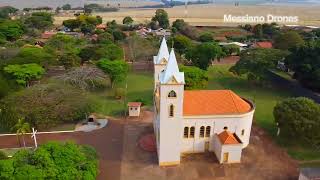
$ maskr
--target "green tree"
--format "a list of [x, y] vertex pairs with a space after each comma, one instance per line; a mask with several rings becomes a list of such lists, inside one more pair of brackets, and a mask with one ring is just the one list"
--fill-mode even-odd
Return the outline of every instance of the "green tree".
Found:
[[16, 40], [21, 37], [24, 32], [24, 28], [22, 24], [18, 21], [8, 20], [4, 20], [0, 21], [0, 35], [4, 37], [8, 40], [13, 41], [11, 40]]
[[68, 28], [70, 28], [71, 31], [74, 31], [74, 29], [79, 28], [80, 28], [81, 22], [79, 19], [67, 19], [69, 20], [64, 20], [63, 23], [64, 26]]
[[253, 31], [255, 37], [258, 38], [263, 38], [263, 29], [261, 24], [258, 24], [254, 26], [252, 31]]
[[288, 52], [276, 49], [264, 49], [261, 48], [257, 49], [252, 49], [244, 51], [242, 51], [240, 55], [240, 59], [234, 66], [230, 68], [230, 71], [238, 75], [241, 75], [246, 74], [250, 80], [254, 80], [258, 82], [262, 82], [262, 81], [266, 80], [266, 72], [271, 69], [275, 69], [277, 65], [278, 61], [282, 61], [288, 54]]
[[281, 132], [280, 133], [287, 137], [296, 138], [305, 141], [305, 140], [309, 141], [318, 145], [320, 144], [320, 130], [319, 132], [320, 124], [320, 106], [313, 101], [307, 98], [301, 97], [296, 98], [290, 98], [285, 100], [281, 102], [276, 105], [273, 112], [275, 120], [279, 127]]
[[126, 25], [134, 23], [133, 22], [133, 20], [130, 16], [126, 16], [123, 20], [123, 24], [127, 24]]
[[41, 30], [46, 29], [52, 26], [53, 26], [53, 19], [52, 14], [44, 12], [34, 12], [36, 13], [31, 13], [33, 14], [29, 17], [25, 19], [25, 23], [27, 27], [32, 28], [43, 29]]
[[297, 48], [303, 46], [305, 43], [301, 36], [296, 32], [294, 31], [289, 31], [279, 34], [274, 40], [274, 44], [275, 48], [284, 50], [288, 50], [293, 48]]
[[73, 67], [79, 66], [81, 62], [80, 58], [74, 53], [72, 52], [66, 52], [60, 56], [58, 60], [60, 64], [64, 66], [67, 69], [69, 69]]
[[97, 66], [109, 76], [112, 88], [114, 87], [115, 83], [118, 83], [124, 81], [127, 76], [128, 70], [128, 64], [125, 62], [121, 60], [109, 61], [111, 60], [105, 59], [101, 59], [97, 64]]
[[237, 56], [240, 52], [240, 47], [236, 45], [232, 44], [230, 45], [223, 46], [223, 48], [222, 48], [226, 55], [230, 55], [229, 56], [233, 54], [237, 54]]
[[98, 43], [103, 44], [111, 44], [114, 40], [113, 35], [108, 32], [104, 32], [100, 34], [99, 33], [97, 40]]
[[172, 43], [176, 51], [180, 54], [184, 54], [188, 51], [187, 50], [191, 48], [193, 44], [192, 43], [191, 39], [190, 39], [187, 37], [183, 35], [177, 35], [175, 36], [168, 41], [169, 46], [172, 46]]
[[10, 6], [3, 6], [1, 7], [0, 8], [0, 18], [6, 19], [10, 17], [8, 16], [15, 13], [19, 10], [15, 8]]
[[212, 42], [213, 40], [213, 36], [211, 32], [206, 32], [202, 33], [199, 37], [199, 40], [202, 42]]
[[272, 24], [265, 23], [263, 25], [262, 23], [262, 28], [263, 34], [269, 38], [272, 38], [279, 34], [280, 29], [276, 23], [270, 23]]
[[48, 53], [43, 49], [35, 47], [24, 47], [26, 48], [21, 48], [19, 54], [18, 52], [17, 56], [12, 59], [7, 63], [12, 64], [25, 64], [36, 63], [42, 65], [50, 64], [54, 59], [54, 56]]
[[292, 49], [292, 53], [287, 57], [285, 61], [287, 66], [292, 70], [294, 71], [294, 78], [295, 78], [303, 85], [314, 90], [319, 91], [320, 91], [320, 41], [319, 39], [318, 43], [309, 44], [300, 48], [296, 48]]
[[97, 153], [92, 147], [79, 145], [71, 142], [62, 143], [60, 142], [50, 142], [39, 146], [35, 151], [22, 150], [18, 151], [10, 160], [4, 160], [0, 161], [0, 171], [1, 169], [0, 178], [3, 179], [85, 179], [92, 180], [96, 179], [98, 172], [98, 166]]
[[155, 15], [156, 16], [152, 17], [152, 21], [157, 22], [158, 22], [159, 26], [165, 29], [168, 28], [169, 28], [170, 24], [169, 23], [169, 19], [168, 14], [165, 10], [161, 9], [157, 9], [155, 13]]
[[14, 170], [12, 162], [13, 161], [9, 159], [7, 160], [0, 160], [0, 179], [7, 180], [13, 180], [13, 177], [12, 177]]
[[71, 5], [70, 4], [66, 4], [61, 7], [63, 10], [70, 10], [71, 9]]
[[113, 60], [123, 59], [123, 49], [119, 46], [115, 44], [103, 44], [96, 47], [95, 48], [94, 53], [93, 60], [98, 60], [102, 58], [106, 59]]
[[[26, 145], [24, 137], [25, 133], [27, 133], [31, 131], [29, 123], [25, 122], [25, 120], [21, 118], [17, 120], [19, 121], [14, 125], [16, 126], [12, 127], [12, 131], [15, 131], [18, 138], [19, 140], [21, 135], [22, 136], [23, 144], [24, 147], [26, 147]], [[19, 141], [20, 143], [20, 140]]]
[[65, 123], [73, 123], [83, 119], [91, 110], [91, 102], [87, 94], [82, 90], [77, 87], [74, 87], [61, 81], [56, 80], [45, 84], [37, 84], [14, 93], [12, 93], [0, 100], [1, 101], [0, 106], [1, 111], [0, 116], [0, 123], [3, 128], [9, 129], [16, 124], [19, 117], [25, 117], [25, 121], [33, 125], [39, 130], [46, 130], [49, 128]]
[[208, 75], [207, 71], [206, 71], [194, 66], [182, 66], [181, 65], [180, 70], [184, 72], [185, 76], [185, 88], [188, 89], [203, 89], [207, 88], [208, 82]]
[[179, 32], [180, 31], [184, 29], [184, 27], [188, 25], [183, 19], [177, 19], [172, 23], [172, 27], [176, 28]]
[[15, 65], [9, 65], [5, 67], [4, 66], [4, 71], [7, 73], [12, 75], [16, 80], [18, 84], [23, 85], [29, 87], [30, 85], [30, 81], [35, 80], [39, 80], [45, 72], [45, 71], [42, 67], [37, 64], [33, 64], [35, 63], [31, 64]]
[[200, 68], [200, 69], [207, 70], [211, 63], [215, 58], [219, 58], [223, 56], [224, 55], [222, 50], [220, 46], [218, 44], [211, 42], [213, 43], [205, 43], [199, 44], [189, 50], [186, 55], [186, 58], [191, 60], [193, 64], [194, 65]]

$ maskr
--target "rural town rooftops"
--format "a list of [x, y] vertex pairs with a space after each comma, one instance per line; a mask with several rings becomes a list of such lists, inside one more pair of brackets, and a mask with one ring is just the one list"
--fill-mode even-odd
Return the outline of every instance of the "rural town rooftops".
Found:
[[48, 39], [57, 34], [57, 32], [49, 31], [45, 31], [45, 32], [41, 34], [41, 38], [44, 39]]
[[222, 145], [223, 143], [223, 145], [230, 144], [241, 144], [241, 141], [237, 138], [235, 134], [228, 131], [223, 131], [222, 133], [218, 134], [218, 137]]
[[250, 112], [253, 108], [252, 104], [244, 100], [240, 97], [230, 90], [197, 90], [195, 91], [189, 90], [184, 91], [183, 112], [183, 116], [188, 116], [223, 115], [227, 115], [242, 114]]
[[143, 104], [140, 102], [128, 102], [128, 106], [131, 107], [139, 107]]
[[273, 46], [271, 42], [265, 41], [263, 42], [256, 42], [255, 47], [260, 48], [272, 48]]

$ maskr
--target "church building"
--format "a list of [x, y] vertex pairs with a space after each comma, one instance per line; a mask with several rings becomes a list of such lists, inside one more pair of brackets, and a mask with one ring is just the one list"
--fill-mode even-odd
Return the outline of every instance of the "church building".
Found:
[[160, 166], [180, 165], [181, 154], [193, 153], [210, 152], [217, 157], [219, 163], [239, 163], [241, 158], [242, 149], [246, 147], [249, 143], [250, 134], [255, 107], [253, 103], [240, 97], [231, 90], [184, 90], [185, 80], [184, 73], [179, 71], [179, 69], [174, 50], [173, 48], [169, 53], [165, 38], [163, 38], [158, 55], [153, 57], [154, 63], [154, 118], [153, 123], [157, 146], [158, 160]]

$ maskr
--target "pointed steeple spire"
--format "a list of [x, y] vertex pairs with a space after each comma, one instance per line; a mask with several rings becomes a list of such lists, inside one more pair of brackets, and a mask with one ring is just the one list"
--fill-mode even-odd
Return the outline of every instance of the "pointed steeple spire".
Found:
[[163, 58], [165, 58], [168, 62], [169, 56], [169, 52], [165, 38], [166, 37], [163, 37], [160, 47], [157, 57], [156, 63], [159, 64], [160, 64]]
[[175, 53], [173, 48], [172, 48], [170, 53], [168, 63], [164, 72], [163, 73], [162, 79], [161, 82], [164, 83], [168, 83], [173, 77], [180, 83], [184, 83], [184, 77], [183, 73], [179, 72], [178, 64], [176, 58]]

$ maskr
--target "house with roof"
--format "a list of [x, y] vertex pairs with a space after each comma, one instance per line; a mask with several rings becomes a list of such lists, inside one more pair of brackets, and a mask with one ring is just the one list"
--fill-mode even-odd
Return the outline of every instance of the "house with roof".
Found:
[[268, 49], [273, 48], [272, 42], [266, 41], [262, 41], [264, 42], [257, 42], [253, 44], [253, 47], [256, 48], [270, 48]]
[[242, 150], [248, 146], [255, 107], [253, 103], [239, 96], [231, 90], [184, 90], [185, 81], [184, 72], [180, 72], [173, 48], [169, 53], [165, 38], [163, 38], [158, 54], [153, 57], [154, 65], [154, 118], [153, 123], [156, 139], [158, 158], [158, 162], [160, 166], [180, 165], [181, 154], [209, 152], [216, 156], [220, 163], [231, 163], [240, 162]]

